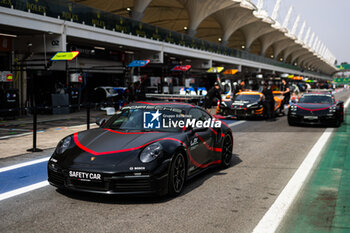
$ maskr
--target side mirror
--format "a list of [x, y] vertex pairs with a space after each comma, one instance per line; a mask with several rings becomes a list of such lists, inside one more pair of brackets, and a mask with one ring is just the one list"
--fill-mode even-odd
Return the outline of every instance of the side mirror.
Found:
[[104, 118], [100, 119], [98, 119], [96, 120], [96, 124], [101, 127], [106, 123], [106, 119]]

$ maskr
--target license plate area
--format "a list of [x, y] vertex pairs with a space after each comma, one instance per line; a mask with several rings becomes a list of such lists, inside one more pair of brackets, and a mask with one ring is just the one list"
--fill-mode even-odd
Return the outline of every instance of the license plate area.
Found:
[[103, 181], [103, 177], [101, 173], [92, 172], [74, 171], [68, 171], [68, 177], [72, 180], [82, 181], [89, 182], [101, 182]]
[[304, 116], [304, 119], [307, 120], [318, 120], [318, 116]]

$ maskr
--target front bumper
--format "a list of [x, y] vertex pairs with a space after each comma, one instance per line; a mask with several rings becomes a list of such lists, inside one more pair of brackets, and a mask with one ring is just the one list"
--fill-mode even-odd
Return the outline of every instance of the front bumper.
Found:
[[[103, 178], [102, 181], [83, 181], [75, 179], [71, 179], [68, 174], [69, 170], [67, 169], [61, 168], [56, 164], [54, 169], [50, 162], [48, 165], [48, 180], [50, 184], [56, 187], [69, 190], [103, 194], [154, 194], [163, 195], [167, 193], [168, 189], [168, 165], [164, 167], [161, 172], [158, 170], [152, 173], [143, 171], [141, 172], [137, 171], [133, 172], [115, 173], [107, 173], [101, 172]], [[87, 173], [89, 171], [83, 170]]]
[[239, 117], [249, 117], [262, 116], [262, 111], [260, 114], [260, 111], [256, 109], [238, 109], [240, 108], [234, 109], [233, 108], [229, 109], [230, 116], [231, 115], [233, 115]]
[[[290, 122], [292, 122], [297, 124], [301, 124], [320, 125], [327, 125], [334, 124], [337, 122], [338, 118], [339, 117], [335, 114], [331, 116], [323, 115], [317, 116], [299, 115], [295, 115], [289, 114], [288, 117]], [[312, 118], [313, 117], [315, 118]]]

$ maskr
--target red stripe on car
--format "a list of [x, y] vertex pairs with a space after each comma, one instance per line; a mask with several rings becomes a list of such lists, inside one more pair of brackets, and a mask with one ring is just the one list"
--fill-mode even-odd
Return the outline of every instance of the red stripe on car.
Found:
[[188, 155], [190, 160], [196, 167], [205, 168], [211, 165], [221, 163], [221, 160], [217, 160], [209, 163], [207, 164], [201, 164], [196, 162], [191, 155], [187, 146], [185, 143], [178, 139], [172, 138], [163, 138], [155, 140], [152, 141], [141, 146], [125, 149], [113, 151], [101, 152], [97, 152], [90, 149], [84, 146], [79, 142], [78, 137], [78, 133], [74, 133], [73, 138], [76, 145], [81, 149], [96, 156], [100, 155], [104, 155], [118, 153], [131, 151], [140, 149], [152, 143], [163, 140], [169, 140], [176, 141], [182, 144], [186, 148], [186, 152]]
[[297, 105], [296, 104], [297, 107], [303, 110], [312, 111], [319, 111], [329, 109], [331, 107], [333, 106], [331, 106], [329, 107], [317, 109], [310, 109], [301, 107]]

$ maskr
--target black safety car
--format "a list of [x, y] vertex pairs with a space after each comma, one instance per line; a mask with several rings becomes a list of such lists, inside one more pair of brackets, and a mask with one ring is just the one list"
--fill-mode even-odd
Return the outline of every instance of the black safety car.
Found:
[[314, 124], [329, 125], [339, 127], [344, 120], [344, 102], [342, 101], [336, 100], [334, 96], [330, 93], [307, 93], [302, 96], [296, 104], [292, 104], [289, 108], [288, 115], [288, 122], [291, 126], [299, 124]]
[[168, 194], [174, 196], [179, 194], [183, 189], [186, 180], [209, 167], [216, 165], [225, 168], [229, 166], [232, 157], [233, 137], [231, 129], [223, 122], [216, 119], [201, 108], [190, 104], [182, 103], [137, 102], [123, 108], [121, 112], [113, 116], [107, 121], [101, 120], [98, 128], [75, 133], [61, 140], [58, 144], [48, 163], [48, 180], [51, 185], [65, 189], [88, 192], [110, 194]]

